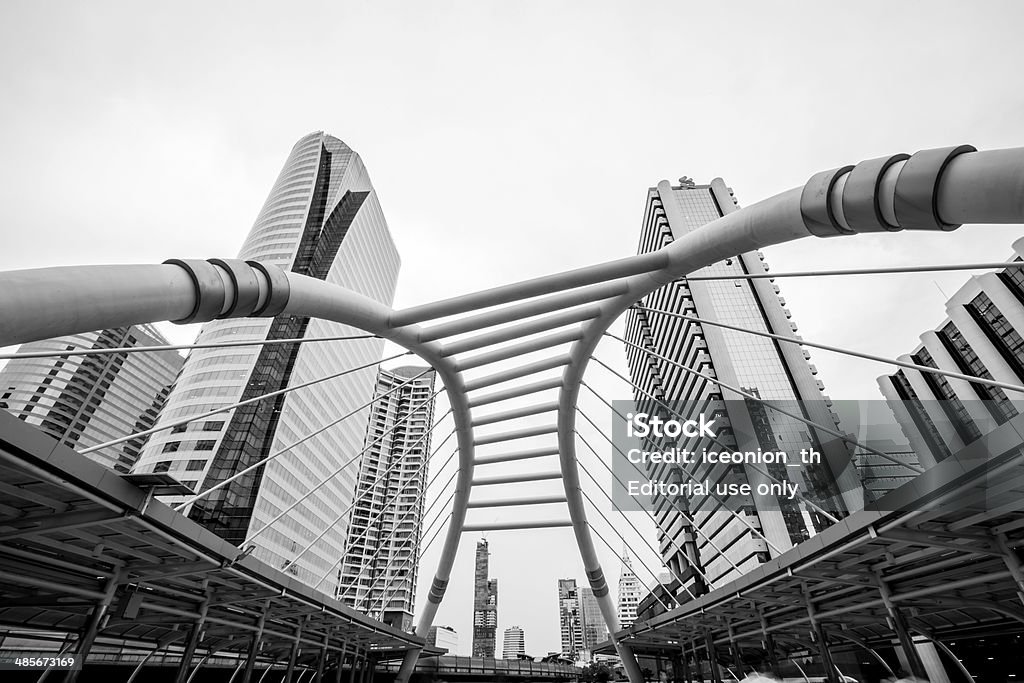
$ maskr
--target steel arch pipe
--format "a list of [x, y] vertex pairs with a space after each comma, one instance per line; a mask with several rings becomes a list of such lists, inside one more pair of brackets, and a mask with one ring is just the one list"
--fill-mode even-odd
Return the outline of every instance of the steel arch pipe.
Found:
[[[664, 284], [714, 262], [763, 247], [811, 236], [828, 237], [906, 229], [948, 231], [966, 222], [999, 223], [1024, 222], [1024, 148], [978, 152], [967, 145], [867, 161], [816, 174], [805, 185], [728, 214], [673, 241], [659, 251], [509, 285], [401, 312], [334, 285], [255, 262], [223, 261], [173, 261], [162, 265], [96, 266], [28, 270], [0, 273], [0, 346], [111, 327], [160, 321], [201, 322], [227, 317], [275, 316], [282, 313], [324, 318], [375, 333], [415, 353], [438, 372], [447, 391], [455, 419], [460, 455], [460, 468], [445, 545], [416, 633], [425, 636], [444, 594], [465, 521], [473, 470], [474, 436], [466, 385], [453, 354], [445, 351], [441, 339], [462, 329], [458, 325], [419, 327], [420, 322], [528, 299], [549, 292], [579, 291], [513, 306], [506, 314], [491, 312], [478, 317], [467, 329], [481, 328], [585, 304], [598, 309], [597, 317], [583, 316], [582, 334], [572, 345], [560, 384], [557, 420], [560, 468], [573, 527], [591, 586], [603, 593], [598, 602], [610, 631], [618, 631], [614, 610], [586, 520], [579, 483], [574, 436], [576, 403], [583, 374], [600, 337], [625, 309]], [[633, 683], [640, 683], [640, 672], [630, 650], [615, 638]], [[407, 681], [419, 653], [412, 650], [403, 662], [398, 681]], [[520, 394], [506, 390], [497, 393], [505, 398]]]

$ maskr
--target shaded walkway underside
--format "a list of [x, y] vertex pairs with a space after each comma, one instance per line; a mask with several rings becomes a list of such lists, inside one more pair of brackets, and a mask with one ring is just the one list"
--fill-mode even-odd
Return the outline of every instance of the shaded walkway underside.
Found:
[[[1024, 543], [1024, 462], [1020, 457], [1024, 440], [1024, 416], [1017, 417], [883, 498], [734, 581], [668, 612], [638, 623], [616, 635], [638, 652], [673, 657], [685, 650], [706, 660], [709, 632], [719, 658], [726, 658], [734, 641], [742, 653], [762, 656], [767, 635], [774, 635], [777, 655], [815, 652], [808, 635], [814, 619], [822, 626], [832, 653], [858, 647], [889, 647], [895, 640], [886, 598], [906, 616], [908, 631], [942, 641], [1024, 631], [1024, 585], [1017, 550]], [[613, 653], [612, 643], [605, 643], [595, 651]]]
[[83, 457], [7, 413], [0, 411], [0, 596], [0, 625], [9, 628], [82, 633], [97, 601], [104, 601], [107, 582], [119, 576], [101, 633], [106, 638], [120, 638], [160, 643], [182, 638], [205, 609], [205, 643], [200, 650], [245, 651], [259, 632], [263, 656], [285, 660], [298, 636], [302, 648], [377, 659], [401, 658], [406, 650], [423, 647], [422, 639], [371, 619], [259, 561], [162, 503], [110, 470]]

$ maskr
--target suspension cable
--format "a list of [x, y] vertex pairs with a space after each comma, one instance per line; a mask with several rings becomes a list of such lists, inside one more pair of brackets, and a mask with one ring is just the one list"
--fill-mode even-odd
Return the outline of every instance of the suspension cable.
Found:
[[[422, 558], [446, 521], [451, 518], [451, 511], [446, 516], [440, 511], [428, 525], [424, 526], [420, 535], [420, 539], [431, 536], [422, 549], [416, 548], [403, 563], [399, 570], [405, 569], [409, 561], [414, 557], [418, 560]], [[379, 582], [384, 584], [381, 590], [382, 596], [387, 590], [387, 579], [377, 575], [366, 588], [366, 593], [361, 600], [365, 604], [371, 598], [370, 594], [377, 586]], [[370, 612], [375, 599], [366, 609], [366, 614]], [[402, 546], [407, 546], [412, 539], [408, 539]], [[453, 500], [454, 490], [448, 500]], [[441, 522], [439, 526], [435, 530], [435, 524]]]
[[[629, 545], [613, 524], [584, 489], [580, 485], [579, 489], [581, 493], [605, 522], [627, 546]], [[623, 518], [638, 535], [651, 552], [660, 560], [660, 554], [627, 517], [622, 513]], [[590, 479], [606, 496], [614, 508], [614, 503], [590, 472], [579, 462], [577, 463]], [[687, 587], [682, 576], [678, 575], [669, 568], [665, 567], [679, 581], [681, 586], [694, 600], [697, 596]], [[697, 570], [712, 589], [713, 586], [702, 572]], [[647, 571], [654, 576], [654, 572], [641, 561]], [[691, 568], [697, 569], [691, 564]], [[637, 560], [640, 561], [639, 554]]]
[[[676, 508], [694, 531], [702, 536], [737, 572], [741, 571], [738, 567], [711, 538], [697, 524], [691, 513]], [[693, 564], [686, 556], [686, 552], [657, 520], [653, 513], [644, 506], [639, 506], [647, 515], [672, 546], [687, 559], [688, 564]], [[579, 431], [574, 432], [593, 454], [596, 461], [600, 463], [624, 489], [628, 488], [625, 484], [597, 452], [594, 448]], [[643, 475], [645, 474], [636, 466], [638, 465], [626, 459], [637, 473]], [[701, 574], [710, 587], [711, 583], [696, 566], [692, 567]], [[620, 514], [627, 518], [624, 511], [619, 509]], [[618, 508], [612, 499], [613, 506]], [[588, 416], [588, 422], [593, 423]]]
[[[632, 567], [626, 563], [624, 559], [618, 556], [616, 551], [613, 547], [588, 519], [587, 525], [594, 533], [619, 560], [622, 565], [632, 571]], [[657, 594], [656, 587], [650, 590], [650, 594], [660, 603], [667, 613], [672, 610], [667, 605]], [[655, 584], [661, 585], [660, 579], [643, 563], [639, 559], [637, 555], [637, 562], [646, 569], [648, 573], [652, 574]]]
[[[272, 520], [246, 539], [244, 543], [249, 543], [315, 492], [325, 485], [351, 464], [360, 458], [372, 448], [379, 444], [384, 438], [406, 422], [414, 415], [416, 410], [434, 400], [436, 396], [444, 390], [443, 386], [418, 405], [410, 410], [408, 415], [378, 437], [370, 444], [301, 496]], [[327, 534], [351, 511], [366, 492], [363, 492], [311, 542], [298, 554], [283, 566], [282, 571], [291, 566]], [[441, 422], [438, 421], [428, 429], [421, 440]], [[426, 374], [429, 370], [421, 374]]]
[[[372, 526], [391, 509], [392, 505], [397, 505], [399, 499], [405, 492], [414, 487], [426, 468], [431, 457], [443, 446], [444, 441], [440, 446], [422, 460], [417, 468], [415, 478], [407, 482], [392, 496], [384, 501], [380, 509], [373, 518], [367, 521], [361, 532], [353, 539], [346, 538], [346, 546], [353, 545], [365, 537]], [[393, 468], [404, 461], [404, 455], [400, 458], [396, 458], [394, 463], [380, 476], [372, 482], [360, 497], [370, 492], [384, 477]], [[390, 537], [386, 541], [378, 543], [378, 548], [370, 559], [373, 561], [378, 553], [386, 548]], [[445, 439], [445, 442], [457, 432], [455, 428]], [[360, 573], [365, 565], [365, 558], [360, 563]], [[426, 435], [418, 440], [419, 441], [407, 450], [412, 450]], [[392, 536], [398, 526], [392, 530]]]
[[694, 281], [730, 280], [741, 279], [763, 279], [850, 275], [875, 274], [891, 274], [991, 269], [1004, 268], [1024, 268], [1024, 261], [1013, 262], [994, 262], [967, 264], [911, 266], [904, 266], [823, 271], [802, 271], [773, 273], [767, 272], [761, 273], [714, 276], [685, 276], [679, 279]]
[[[327, 571], [314, 586], [314, 589], [320, 586], [327, 578], [334, 569], [343, 562], [344, 558], [343, 556], [333, 563]], [[429, 512], [440, 498], [438, 496], [428, 508], [428, 512], [424, 513], [423, 517], [428, 517]], [[427, 529], [432, 528], [433, 524], [437, 522], [437, 520], [441, 518], [441, 513], [440, 510], [438, 514], [435, 518], [427, 527]], [[457, 470], [453, 474], [448, 483], [446, 483], [445, 488], [450, 484], [459, 470]], [[454, 497], [456, 491], [453, 490], [451, 495], [445, 503], [450, 502]], [[340, 599], [345, 596], [339, 596]], [[451, 516], [449, 512], [449, 517]]]
[[168, 422], [143, 431], [123, 436], [80, 451], [81, 454], [88, 454], [136, 438], [150, 435], [198, 420], [203, 419], [270, 398], [276, 397], [294, 391], [372, 367], [378, 366], [382, 363], [413, 354], [407, 351], [384, 359], [322, 377], [299, 384], [240, 401], [226, 406], [193, 416]]
[[[762, 538], [772, 548], [779, 554], [782, 554], [782, 550], [768, 539], [763, 533], [746, 520], [744, 515], [732, 513], [724, 501], [709, 490], [708, 495], [722, 505], [724, 509], [735, 515], [736, 518], [753, 532]], [[586, 413], [578, 409], [579, 414], [583, 416], [598, 432], [604, 438], [621, 454], [625, 457], [621, 450], [617, 446], [589, 417]], [[679, 468], [681, 472], [685, 474], [693, 480], [697, 481], [693, 475], [683, 468]]]
[[856, 440], [835, 430], [781, 408], [755, 395], [738, 388], [672, 360], [658, 353], [628, 341], [611, 333], [605, 332], [605, 335], [618, 340], [627, 345], [679, 368], [685, 372], [700, 377], [721, 387], [816, 429], [823, 431], [842, 440], [891, 462], [920, 473], [925, 472], [923, 468], [916, 467], [896, 459], [883, 452], [860, 443]]
[[706, 319], [648, 307], [637, 304], [631, 308], [647, 312], [660, 314], [692, 322], [714, 326], [802, 346], [806, 346], [895, 366], [967, 381], [971, 383], [987, 385], [1017, 392], [1024, 392], [1024, 386], [1007, 383], [966, 374], [899, 360], [820, 343], [806, 341], [802, 339], [744, 328]]
[[154, 352], [194, 349], [225, 348], [252, 346], [262, 346], [282, 344], [324, 342], [381, 338], [378, 334], [358, 335], [293, 339], [250, 340], [229, 342], [173, 345], [162, 345], [92, 349], [81, 348], [61, 351], [47, 351], [0, 354], [0, 360], [79, 356], [89, 356], [119, 353], [131, 353]]
[[[655, 556], [660, 558], [660, 552], [650, 543], [622, 510], [618, 508], [612, 498], [583, 463], [577, 457], [577, 463], [581, 469], [594, 484], [604, 495], [614, 509], [617, 509], [622, 517], [639, 536], [644, 543]], [[714, 589], [713, 585], [704, 572], [693, 564], [688, 562], [691, 568], [698, 573], [708, 586], [709, 588]], [[696, 597], [685, 584], [683, 578], [666, 566], [667, 569], [679, 580], [682, 587], [689, 593], [692, 598], [696, 599]], [[609, 526], [614, 528], [614, 525], [608, 520], [599, 508], [598, 512]], [[581, 487], [581, 491], [596, 509], [597, 507], [594, 502]], [[576, 432], [577, 436], [583, 437]], [[665, 529], [660, 529], [663, 533]]]
[[[346, 414], [320, 427], [278, 451], [264, 458], [205, 490], [189, 498], [184, 502], [174, 507], [174, 511], [178, 511], [198, 500], [204, 498], [235, 480], [277, 458], [299, 445], [324, 432], [404, 387], [407, 383], [402, 383], [375, 397]], [[384, 361], [390, 360], [409, 354], [400, 354]], [[208, 414], [195, 417], [207, 417]], [[369, 367], [374, 364], [371, 364], [363, 367]], [[223, 409], [227, 411], [231, 407]]]
[[[625, 381], [648, 398], [659, 405], [672, 415], [683, 420], [689, 419], [668, 406], [668, 405], [627, 379], [596, 357], [592, 357], [593, 360], [617, 377]], [[793, 495], [797, 497], [834, 523], [838, 523], [838, 519], [811, 499], [796, 491]], [[621, 419], [625, 421], [625, 417], [620, 413], [605, 399], [591, 387], [584, 382], [581, 382], [585, 387], [608, 407]], [[774, 476], [754, 463], [745, 463], [745, 465], [781, 485], [784, 481]], [[723, 449], [730, 448], [716, 437], [710, 437], [710, 441]], [[616, 445], [616, 450], [626, 458], [624, 454]]]
[[[383, 541], [378, 542], [377, 548], [367, 561], [367, 558], [359, 560], [359, 571], [361, 574], [363, 568], [369, 564], [370, 565], [377, 561], [377, 557], [388, 545], [398, 531], [399, 526], [396, 523], [391, 529], [391, 531]], [[421, 520], [429, 517], [435, 506], [440, 499], [440, 496], [436, 496], [433, 501], [420, 516]], [[347, 585], [337, 597], [340, 599], [345, 597], [350, 590], [359, 588], [354, 585]], [[445, 468], [452, 460], [459, 451], [455, 450], [447, 459], [438, 471], [439, 472]], [[459, 472], [459, 467], [440, 489], [443, 490], [448, 487]], [[322, 584], [327, 579], [327, 573], [316, 584], [313, 588]], [[427, 527], [432, 527], [436, 517]], [[432, 482], [428, 482], [426, 487], [429, 487]]]
[[[404, 571], [408, 566], [414, 557], [418, 562], [427, 552], [444, 527], [444, 522], [438, 526], [433, 535], [423, 547], [420, 553], [412, 552], [399, 569], [399, 571]], [[374, 611], [374, 608], [379, 602], [381, 606], [381, 616], [394, 595], [402, 586], [397, 586], [389, 593], [387, 593], [387, 588], [382, 589], [380, 598], [372, 602], [364, 613], [368, 615]], [[450, 511], [445, 520], [446, 521], [452, 517]], [[397, 583], [393, 578], [391, 583]], [[376, 579], [371, 586], [376, 585]]]

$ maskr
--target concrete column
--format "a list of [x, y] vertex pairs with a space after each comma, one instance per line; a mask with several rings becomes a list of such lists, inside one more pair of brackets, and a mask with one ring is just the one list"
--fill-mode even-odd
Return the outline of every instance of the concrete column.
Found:
[[925, 637], [914, 637], [914, 644], [916, 652], [921, 661], [926, 672], [929, 683], [950, 683], [945, 667], [934, 644]]
[[349, 679], [349, 683], [356, 683], [357, 670], [359, 663], [359, 658], [357, 652], [352, 655], [350, 674]]
[[731, 624], [728, 625], [728, 630], [730, 642], [730, 647], [734, 664], [737, 669], [736, 676], [742, 678], [743, 676], [743, 665], [738, 643], [735, 638], [735, 633]]
[[1001, 553], [1002, 558], [1016, 584], [1017, 590], [1017, 597], [1024, 604], [1024, 566], [1015, 550], [1009, 546], [1006, 534], [996, 534], [996, 541]]
[[64, 683], [75, 683], [84, 669], [86, 660], [93, 644], [115, 595], [121, 578], [121, 572], [117, 571], [110, 577], [105, 585], [103, 595], [93, 608], [74, 649], [74, 654], [81, 662], [81, 666], [76, 670], [68, 671]]
[[680, 642], [681, 649], [682, 669], [683, 679], [684, 683], [691, 683], [693, 681], [690, 668], [690, 659], [687, 650], [687, 646], [685, 642]]

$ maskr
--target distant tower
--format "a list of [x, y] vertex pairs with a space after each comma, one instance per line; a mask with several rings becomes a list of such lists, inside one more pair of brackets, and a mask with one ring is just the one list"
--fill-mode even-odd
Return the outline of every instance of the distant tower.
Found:
[[[175, 351], [130, 353], [120, 352], [94, 355], [12, 359], [0, 371], [0, 406], [69, 447], [79, 450], [152, 428], [185, 359]], [[77, 349], [137, 348], [169, 344], [156, 329], [147, 324], [71, 335], [24, 344], [17, 350], [22, 353], [67, 351]], [[90, 458], [119, 472], [127, 473], [135, 463], [146, 440], [144, 436], [89, 454]], [[173, 475], [193, 487], [198, 477], [182, 462], [176, 464]]]
[[579, 590], [575, 579], [558, 579], [559, 614], [561, 637], [561, 652], [566, 656], [575, 659], [578, 653], [583, 647], [583, 634], [579, 598]]
[[637, 616], [637, 610], [641, 597], [642, 586], [633, 570], [631, 560], [624, 548], [622, 558], [624, 565], [621, 571], [618, 586], [618, 619], [620, 623], [620, 628], [627, 628], [633, 624]]
[[356, 490], [357, 501], [350, 518], [338, 597], [347, 604], [370, 614], [381, 614], [384, 622], [407, 631], [412, 627], [419, 549], [427, 474], [425, 461], [430, 451], [430, 428], [433, 422], [435, 373], [425, 367], [407, 366], [379, 370], [375, 397], [382, 397], [373, 406], [364, 444]]
[[475, 563], [473, 637], [472, 656], [495, 658], [497, 619], [497, 579], [488, 579], [489, 562], [488, 540], [482, 539], [477, 542]]
[[525, 633], [523, 629], [518, 626], [512, 626], [504, 631], [503, 648], [502, 658], [507, 659], [517, 659], [525, 655]]

